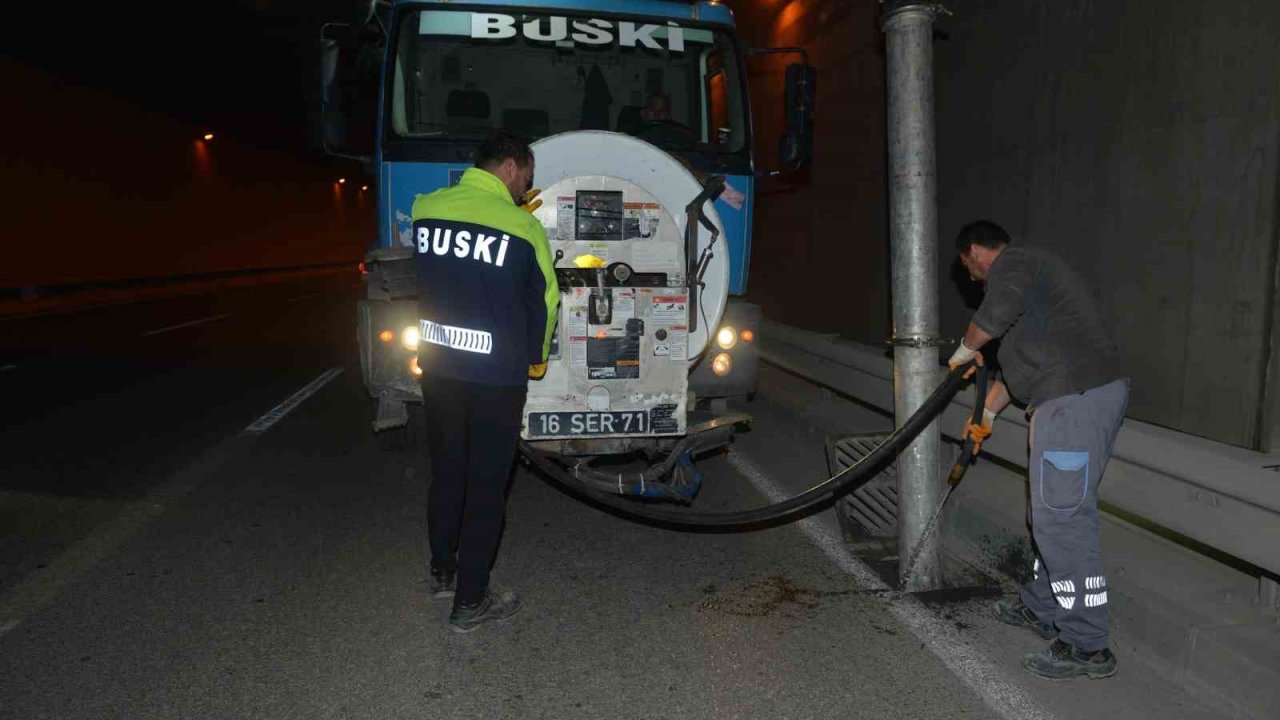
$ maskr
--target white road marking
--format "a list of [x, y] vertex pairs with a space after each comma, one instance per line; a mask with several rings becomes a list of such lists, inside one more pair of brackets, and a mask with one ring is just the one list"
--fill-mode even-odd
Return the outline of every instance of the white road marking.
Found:
[[231, 313], [225, 313], [178, 324], [164, 327], [152, 330], [142, 333], [143, 337], [155, 335], [183, 328], [215, 321], [229, 317], [231, 317]]
[[7, 371], [15, 370], [18, 366], [15, 364], [7, 364], [0, 367], [0, 372]]
[[[941, 620], [913, 596], [895, 591], [884, 583], [870, 568], [847, 551], [841, 538], [827, 528], [816, 517], [808, 517], [795, 524], [831, 560], [860, 584], [870, 589], [884, 592], [893, 615], [950, 670], [985, 701], [999, 716], [1008, 720], [1052, 720], [1054, 716], [1044, 710], [1020, 688], [1010, 683], [999, 668], [990, 663], [949, 625]], [[728, 455], [729, 463], [773, 503], [791, 497], [740, 451], [734, 449]]]
[[343, 372], [343, 368], [335, 367], [328, 370], [260, 417], [244, 429], [246, 433], [260, 433], [267, 430], [300, 404]]

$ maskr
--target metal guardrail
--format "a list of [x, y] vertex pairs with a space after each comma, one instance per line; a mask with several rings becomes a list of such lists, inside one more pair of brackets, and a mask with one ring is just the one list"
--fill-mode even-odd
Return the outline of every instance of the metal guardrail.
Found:
[[[1101, 498], [1114, 506], [1273, 573], [1280, 573], [1280, 456], [1262, 454], [1174, 431], [1129, 418], [1121, 429], [1101, 490]], [[759, 334], [761, 354], [769, 363], [886, 411], [893, 413], [893, 362], [879, 349], [765, 320]], [[1025, 468], [1027, 459], [1027, 422], [1012, 406], [998, 418], [996, 432], [983, 446], [985, 452]], [[942, 434], [954, 437], [973, 408], [971, 394], [961, 392], [940, 418]], [[939, 381], [947, 370], [939, 367]]]

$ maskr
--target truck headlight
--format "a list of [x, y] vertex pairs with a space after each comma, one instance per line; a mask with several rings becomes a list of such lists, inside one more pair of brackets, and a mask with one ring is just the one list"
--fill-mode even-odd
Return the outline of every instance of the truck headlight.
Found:
[[379, 333], [379, 340], [384, 343], [389, 343], [393, 340], [395, 336], [393, 332], [389, 329], [385, 329]]
[[726, 325], [719, 330], [716, 336], [716, 341], [720, 348], [727, 350], [731, 349], [736, 343], [738, 338], [736, 332], [733, 327]]
[[419, 330], [417, 326], [409, 326], [404, 328], [401, 334], [401, 344], [407, 349], [416, 351], [418, 349], [420, 338]]
[[727, 353], [722, 352], [715, 356], [712, 361], [711, 367], [713, 372], [716, 376], [723, 377], [729, 374], [732, 368], [732, 357]]

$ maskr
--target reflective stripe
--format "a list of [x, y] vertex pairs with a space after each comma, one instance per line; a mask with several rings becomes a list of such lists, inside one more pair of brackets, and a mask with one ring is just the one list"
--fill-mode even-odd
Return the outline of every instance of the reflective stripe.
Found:
[[1076, 589], [1072, 580], [1059, 580], [1061, 581], [1051, 582], [1051, 586], [1054, 592], [1056, 600], [1061, 607], [1066, 610], [1072, 610], [1076, 599], [1075, 596]]
[[1086, 578], [1085, 585], [1086, 589], [1095, 590], [1103, 588], [1106, 586], [1105, 576], [1093, 576]]
[[419, 328], [422, 341], [458, 350], [483, 354], [490, 354], [492, 350], [492, 334], [486, 331], [475, 330], [439, 324], [429, 320], [421, 319]]
[[1084, 598], [1084, 607], [1097, 607], [1106, 604], [1108, 599], [1106, 590], [1099, 593], [1086, 594]]
[[1037, 557], [1034, 562], [1033, 567], [1033, 574], [1035, 579], [1038, 579], [1040, 575], [1040, 559]]

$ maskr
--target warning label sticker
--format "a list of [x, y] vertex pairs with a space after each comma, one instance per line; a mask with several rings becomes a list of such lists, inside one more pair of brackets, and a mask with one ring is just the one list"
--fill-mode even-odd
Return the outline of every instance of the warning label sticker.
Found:
[[623, 320], [635, 317], [635, 289], [612, 289], [612, 299], [613, 303], [612, 314], [615, 321], [621, 319]]
[[668, 354], [671, 359], [676, 360], [687, 360], [687, 353], [688, 339], [687, 326], [673, 326], [668, 333], [667, 343], [669, 351]]
[[623, 235], [624, 239], [648, 239], [656, 234], [661, 215], [661, 206], [656, 203], [624, 203], [624, 214]]
[[569, 242], [575, 240], [575, 210], [576, 204], [574, 196], [559, 196], [556, 201], [557, 239], [562, 242]]
[[688, 295], [656, 295], [652, 296], [649, 316], [652, 321], [659, 324], [664, 323], [680, 322], [687, 319], [687, 309]]
[[588, 333], [588, 311], [586, 305], [573, 305], [566, 307], [567, 333], [571, 336], [586, 336]]
[[610, 262], [610, 244], [602, 242], [593, 242], [587, 245], [587, 253], [597, 258], [607, 266]]
[[569, 339], [569, 367], [581, 369], [587, 366], [587, 336], [571, 336]]
[[[565, 332], [567, 338], [569, 366], [573, 368], [586, 368], [587, 360], [586, 342], [588, 334], [588, 309], [586, 305], [575, 304], [565, 306], [564, 312]], [[575, 300], [584, 299], [575, 296]]]
[[[587, 338], [586, 349], [588, 375], [589, 379], [634, 379], [640, 377], [640, 366], [639, 355], [643, 325], [638, 321], [630, 321], [628, 325], [628, 333], [624, 335], [600, 336]], [[633, 326], [638, 332], [632, 333]]]

